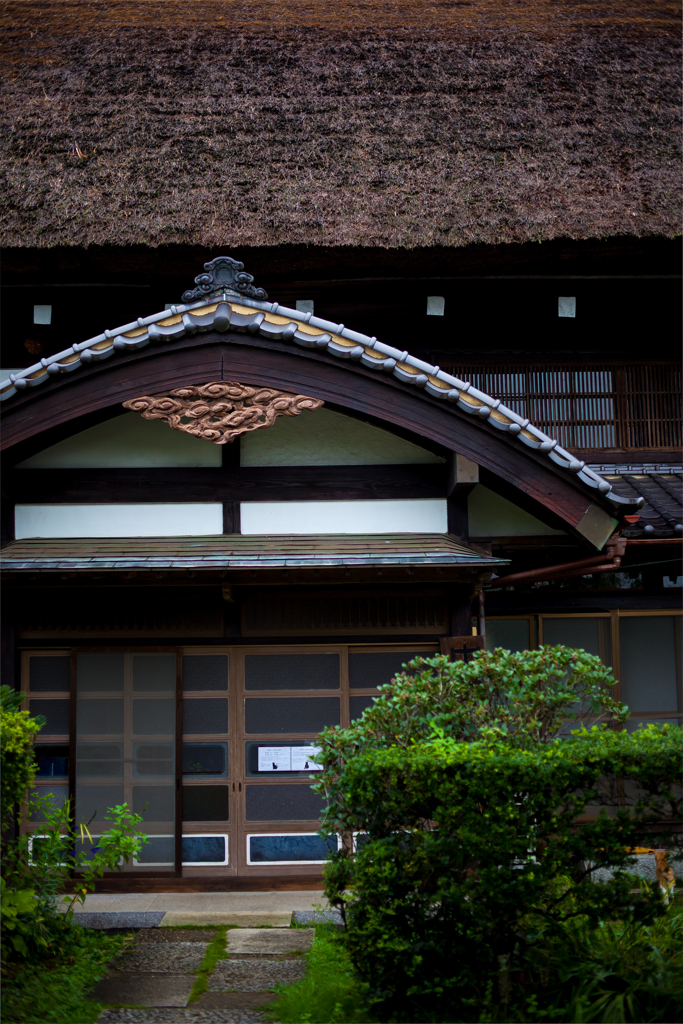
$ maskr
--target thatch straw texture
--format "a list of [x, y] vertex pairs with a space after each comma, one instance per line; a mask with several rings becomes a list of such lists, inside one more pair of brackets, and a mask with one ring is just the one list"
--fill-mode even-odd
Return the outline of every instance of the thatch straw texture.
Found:
[[414, 0], [186, 0], [120, 0], [11, 0], [0, 7], [0, 26], [4, 28], [0, 238], [5, 246], [185, 244], [219, 247], [278, 245], [442, 246], [620, 235], [673, 235], [679, 230], [678, 3], [629, 0], [586, 4], [569, 0], [481, 0], [425, 3]]

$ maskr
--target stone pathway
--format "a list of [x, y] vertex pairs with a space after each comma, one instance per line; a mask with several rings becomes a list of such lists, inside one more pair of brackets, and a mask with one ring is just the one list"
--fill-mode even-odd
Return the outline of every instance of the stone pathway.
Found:
[[208, 990], [188, 1006], [188, 1001], [208, 946], [218, 933], [212, 928], [190, 929], [168, 928], [142, 928], [134, 937], [127, 952], [113, 962], [111, 971], [92, 990], [89, 997], [113, 1007], [101, 1013], [97, 1024], [187, 1024], [207, 1022], [214, 1024], [265, 1024], [266, 1018], [261, 1009], [273, 999], [273, 989], [276, 984], [295, 982], [305, 975], [306, 963], [302, 955], [311, 949], [315, 929], [265, 928], [234, 928], [227, 931], [227, 959], [219, 960], [207, 980]]

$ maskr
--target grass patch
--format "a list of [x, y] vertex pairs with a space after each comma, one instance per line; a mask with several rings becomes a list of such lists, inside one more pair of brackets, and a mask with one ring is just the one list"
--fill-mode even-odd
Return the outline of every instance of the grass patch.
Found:
[[346, 948], [344, 935], [330, 925], [317, 925], [315, 939], [311, 951], [306, 956], [308, 963], [308, 972], [305, 978], [291, 985], [276, 987], [277, 997], [268, 1008], [269, 1019], [286, 1024], [368, 1024], [374, 1020], [365, 1006], [364, 987], [354, 976]]
[[202, 994], [208, 990], [208, 978], [215, 968], [218, 961], [229, 957], [226, 951], [226, 938], [228, 926], [223, 926], [218, 929], [215, 937], [208, 946], [191, 993], [188, 1000], [188, 1005], [197, 1000]]
[[121, 951], [128, 941], [126, 936], [108, 936], [93, 930], [72, 926], [59, 957], [30, 963], [14, 962], [4, 965], [2, 1018], [4, 1024], [94, 1024], [104, 1005], [87, 999], [85, 995], [103, 975], [109, 961]]

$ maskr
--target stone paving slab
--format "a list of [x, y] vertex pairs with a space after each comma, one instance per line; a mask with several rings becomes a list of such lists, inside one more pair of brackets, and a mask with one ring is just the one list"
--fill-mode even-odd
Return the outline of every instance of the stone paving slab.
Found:
[[112, 972], [96, 984], [88, 997], [95, 1001], [107, 1004], [131, 1004], [149, 1007], [186, 1007], [195, 979], [191, 974], [156, 973], [132, 972], [122, 973]]
[[219, 961], [215, 969], [208, 979], [208, 991], [235, 991], [241, 993], [263, 992], [272, 989], [275, 984], [288, 984], [299, 980], [305, 976], [307, 964], [302, 959], [272, 960], [239, 959], [232, 957], [228, 960]]
[[290, 954], [296, 952], [309, 952], [314, 939], [314, 929], [250, 929], [244, 928], [229, 931], [227, 937], [227, 950], [229, 954], [272, 955]]
[[266, 1024], [265, 1014], [254, 1009], [243, 1008], [229, 1009], [201, 1009], [193, 1007], [183, 1009], [116, 1009], [104, 1010], [98, 1019], [98, 1024]]
[[290, 928], [292, 914], [288, 912], [280, 913], [217, 910], [211, 911], [200, 910], [194, 911], [169, 911], [164, 914], [159, 927], [175, 927], [185, 925], [203, 925], [207, 927], [217, 927], [223, 925], [231, 925], [243, 928], [255, 928], [261, 926], [266, 926], [276, 928]]
[[165, 915], [163, 911], [97, 911], [93, 912], [87, 911], [82, 911], [74, 915], [74, 922], [86, 928], [98, 930], [116, 928], [155, 928], [160, 925]]
[[209, 942], [197, 942], [177, 941], [173, 943], [162, 943], [146, 942], [136, 943], [131, 950], [115, 960], [116, 972], [153, 972], [178, 974], [186, 972], [197, 972], [203, 960]]
[[135, 940], [136, 944], [144, 943], [171, 944], [180, 942], [209, 943], [216, 937], [217, 930], [213, 928], [201, 929], [202, 928], [170, 929], [155, 928], [139, 932]]

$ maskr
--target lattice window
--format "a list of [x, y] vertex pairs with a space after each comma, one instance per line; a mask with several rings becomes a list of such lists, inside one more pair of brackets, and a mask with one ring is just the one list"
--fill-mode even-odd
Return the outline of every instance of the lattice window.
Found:
[[666, 364], [598, 365], [566, 364], [562, 365], [510, 364], [485, 367], [478, 365], [450, 365], [443, 368], [505, 403], [513, 410], [553, 436], [565, 447], [579, 449], [640, 449], [675, 448], [682, 443], [681, 414], [681, 367], [675, 363]]

